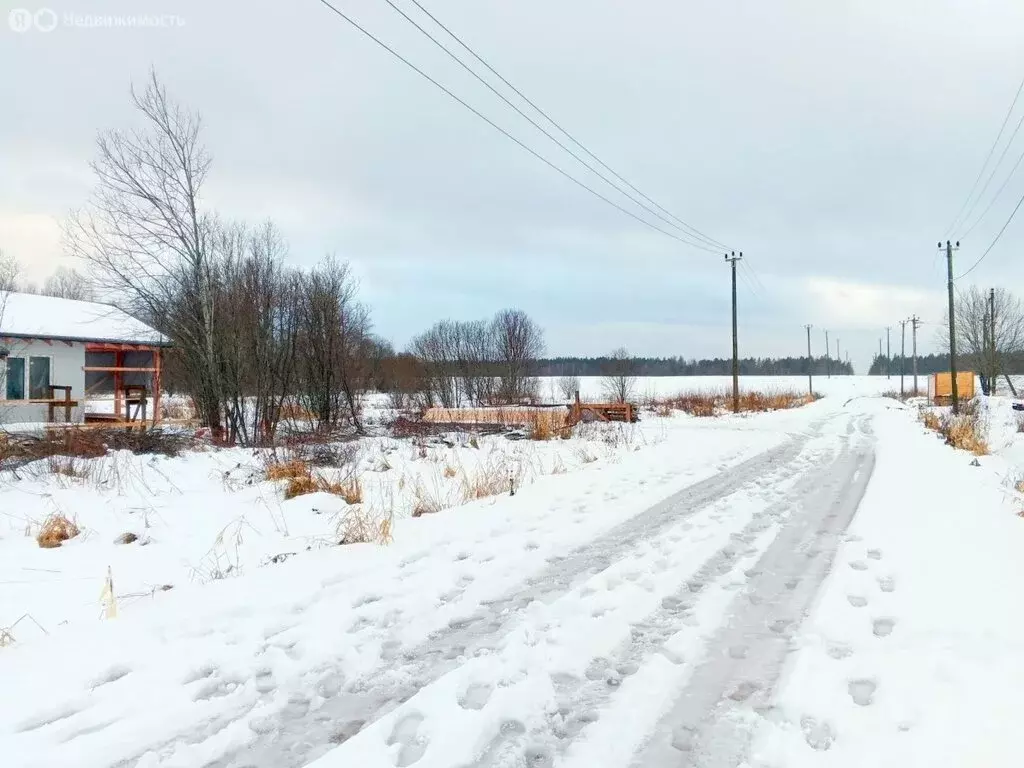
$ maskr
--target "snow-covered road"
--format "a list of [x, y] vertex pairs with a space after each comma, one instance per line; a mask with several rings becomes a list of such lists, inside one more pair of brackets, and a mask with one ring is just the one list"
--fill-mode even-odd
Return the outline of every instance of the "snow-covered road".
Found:
[[[872, 469], [871, 441], [863, 431], [864, 420], [837, 413], [785, 443], [676, 494], [559, 561], [464, 626], [443, 634], [406, 656], [421, 690], [382, 718], [377, 715], [403, 701], [375, 680], [359, 690], [372, 693], [364, 711], [345, 713], [372, 724], [314, 764], [318, 767], [414, 765], [433, 768], [566, 765], [645, 766], [688, 765], [691, 757], [702, 756], [699, 765], [737, 765], [749, 727], [732, 715], [738, 705], [769, 701], [789, 640], [829, 568], [840, 535], [853, 515]], [[307, 723], [294, 723], [225, 765], [285, 766], [297, 742], [318, 740]], [[282, 731], [295, 732], [295, 739], [280, 740]]]
[[[25, 699], [0, 697], [0, 750], [14, 766], [294, 768], [593, 768], [859, 766], [881, 753], [907, 757], [930, 749], [931, 765], [959, 765], [942, 741], [960, 724], [973, 736], [958, 755], [985, 743], [989, 765], [1013, 765], [988, 739], [993, 730], [1009, 744], [1015, 738], [1013, 721], [983, 704], [968, 715], [955, 704], [963, 690], [994, 702], [1012, 702], [1024, 680], [1024, 655], [1015, 611], [1006, 610], [1023, 578], [1021, 520], [1007, 510], [1007, 492], [991, 478], [1002, 467], [993, 456], [978, 467], [922, 430], [907, 407], [877, 398], [829, 398], [801, 410], [743, 419], [685, 423], [684, 429], [619, 461], [525, 488], [517, 496], [409, 522], [389, 548], [324, 552], [178, 595], [136, 615], [0, 654], [0, 678]], [[952, 557], [974, 564], [965, 572], [941, 569]], [[967, 500], [976, 505], [969, 526], [961, 513]], [[970, 600], [950, 612], [946, 599]]]

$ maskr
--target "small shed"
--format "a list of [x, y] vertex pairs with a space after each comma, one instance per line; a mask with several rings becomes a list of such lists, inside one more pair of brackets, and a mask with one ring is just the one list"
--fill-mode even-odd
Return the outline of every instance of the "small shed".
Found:
[[[952, 401], [952, 372], [940, 372], [931, 374], [928, 381], [928, 395], [929, 401], [937, 405], [950, 405]], [[957, 379], [958, 399], [963, 400], [972, 399], [975, 395], [975, 372], [957, 372]]]
[[57, 422], [160, 420], [161, 353], [170, 341], [151, 327], [110, 304], [4, 291], [0, 296], [0, 424]]

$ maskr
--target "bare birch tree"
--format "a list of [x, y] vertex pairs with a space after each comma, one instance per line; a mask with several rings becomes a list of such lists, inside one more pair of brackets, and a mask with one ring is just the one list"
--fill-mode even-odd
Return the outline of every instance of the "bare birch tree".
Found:
[[131, 99], [142, 120], [142, 127], [129, 131], [104, 131], [97, 140], [97, 156], [91, 166], [97, 183], [88, 206], [70, 216], [64, 228], [67, 252], [88, 262], [98, 289], [127, 302], [132, 308], [174, 339], [193, 387], [193, 394], [203, 422], [218, 432], [222, 425], [223, 390], [217, 357], [216, 336], [220, 310], [215, 301], [217, 270], [212, 245], [218, 231], [217, 218], [203, 210], [200, 196], [210, 168], [210, 157], [200, 140], [201, 119], [172, 101], [154, 71], [142, 91], [132, 87]]
[[602, 388], [606, 397], [617, 403], [625, 403], [632, 397], [636, 384], [636, 361], [623, 346], [612, 352], [604, 366], [605, 374], [602, 380]]
[[94, 300], [94, 294], [87, 276], [74, 269], [61, 266], [57, 268], [55, 272], [46, 279], [41, 290], [41, 294], [50, 296], [73, 300], [90, 301]]
[[499, 377], [499, 394], [504, 402], [511, 403], [535, 395], [535, 381], [532, 377], [533, 364], [543, 355], [545, 347], [541, 328], [522, 310], [506, 309], [496, 314], [491, 324], [495, 347], [495, 355]]

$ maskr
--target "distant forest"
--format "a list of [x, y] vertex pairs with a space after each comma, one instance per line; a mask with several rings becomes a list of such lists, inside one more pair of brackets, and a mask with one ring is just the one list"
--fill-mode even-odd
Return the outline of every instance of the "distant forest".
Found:
[[[919, 374], [928, 374], [949, 371], [949, 354], [928, 354], [918, 356], [917, 368]], [[1000, 373], [1008, 373], [1014, 375], [1024, 372], [1024, 353], [1000, 354]], [[980, 372], [978, 364], [972, 355], [963, 355], [957, 354], [958, 370]], [[868, 371], [868, 375], [884, 375], [886, 371], [886, 357], [876, 355]], [[891, 373], [897, 375], [900, 371], [901, 360], [899, 356], [894, 356], [891, 362]], [[913, 361], [911, 356], [907, 355], [905, 362], [905, 372], [910, 375], [913, 371]]]
[[[639, 358], [630, 359], [631, 374], [639, 377], [652, 376], [721, 376], [732, 375], [732, 359], [688, 360], [680, 357], [670, 358]], [[622, 366], [622, 362], [608, 357], [558, 357], [538, 360], [536, 371], [538, 376], [601, 376]], [[787, 357], [783, 358], [741, 358], [739, 362], [740, 375], [782, 376], [807, 374], [807, 357]], [[815, 375], [825, 375], [829, 372], [838, 375], [853, 375], [851, 364], [821, 357], [813, 360]]]

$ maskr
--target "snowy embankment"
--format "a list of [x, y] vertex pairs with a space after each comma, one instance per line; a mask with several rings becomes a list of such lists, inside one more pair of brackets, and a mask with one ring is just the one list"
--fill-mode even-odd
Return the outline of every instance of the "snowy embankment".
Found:
[[[753, 766], [809, 766], [1020, 766], [1017, 701], [1024, 682], [1024, 623], [1019, 610], [1019, 589], [1024, 580], [1024, 498], [1014, 490], [1015, 479], [1024, 474], [1002, 455], [981, 456], [976, 467], [970, 454], [954, 450], [914, 422], [915, 412], [893, 403], [873, 403], [877, 458], [872, 480], [811, 616], [805, 621], [775, 700], [775, 709], [765, 720], [755, 744]], [[1009, 401], [996, 401], [981, 410], [994, 449], [1019, 453], [1021, 442]]]

